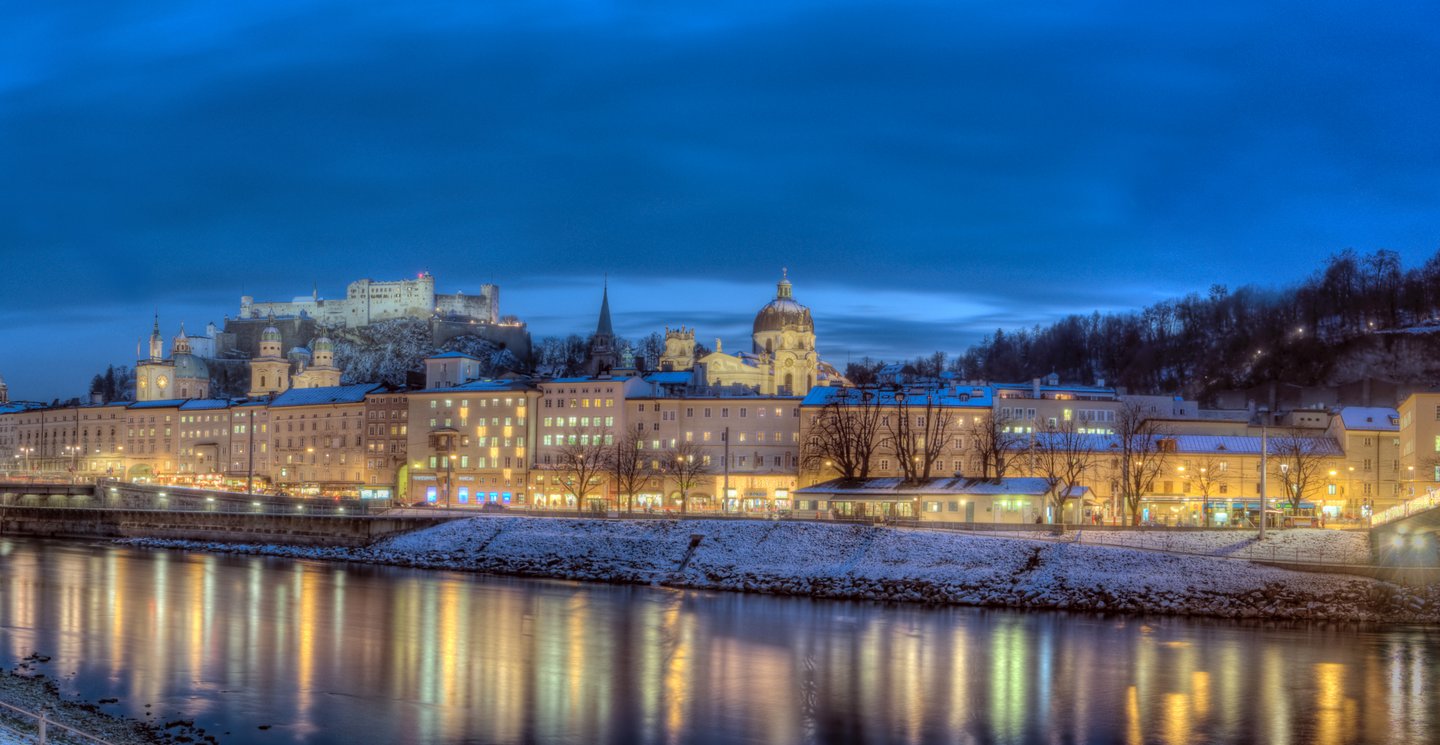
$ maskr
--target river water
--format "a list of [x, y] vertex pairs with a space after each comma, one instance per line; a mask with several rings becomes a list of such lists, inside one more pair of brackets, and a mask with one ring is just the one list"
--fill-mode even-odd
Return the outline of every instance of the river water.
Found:
[[1423, 743], [1440, 737], [1440, 633], [1415, 629], [1374, 631], [1250, 626], [1222, 622], [899, 606], [513, 579], [453, 573], [143, 549], [102, 544], [0, 538], [0, 663], [9, 668], [34, 651], [53, 658], [42, 666], [70, 697], [121, 699], [104, 709], [152, 721], [188, 717], [226, 743], [686, 743], [1054, 742], [1061, 743]]

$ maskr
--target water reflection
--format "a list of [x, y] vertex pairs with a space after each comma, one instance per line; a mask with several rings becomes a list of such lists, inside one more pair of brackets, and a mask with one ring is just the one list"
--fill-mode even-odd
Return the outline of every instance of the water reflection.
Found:
[[54, 656], [49, 672], [78, 675], [62, 685], [91, 699], [117, 695], [132, 716], [190, 717], [228, 742], [748, 742], [771, 743], [953, 742], [1198, 743], [1225, 742], [1429, 742], [1435, 722], [1431, 689], [1440, 637], [1429, 631], [1347, 632], [1313, 629], [1265, 630], [1218, 623], [919, 608], [559, 583], [52, 542], [0, 540], [0, 648], [7, 666], [36, 650]]

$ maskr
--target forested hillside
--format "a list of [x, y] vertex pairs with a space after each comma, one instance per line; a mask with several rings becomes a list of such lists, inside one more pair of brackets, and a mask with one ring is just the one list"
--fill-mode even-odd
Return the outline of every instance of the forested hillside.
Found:
[[[1405, 268], [1394, 251], [1380, 250], [1365, 256], [1348, 250], [1330, 257], [1323, 267], [1297, 285], [1280, 290], [1246, 286], [1233, 291], [1221, 286], [1131, 312], [1068, 316], [1048, 326], [1007, 332], [1002, 330], [969, 349], [949, 367], [965, 377], [993, 380], [1024, 380], [1054, 372], [1067, 380], [1090, 382], [1098, 379], [1139, 392], [1179, 392], [1201, 397], [1216, 390], [1242, 388], [1275, 380], [1301, 385], [1336, 385], [1366, 378], [1411, 383], [1432, 383], [1440, 380], [1440, 254], [1417, 267]], [[911, 364], [934, 363], [931, 356]]]

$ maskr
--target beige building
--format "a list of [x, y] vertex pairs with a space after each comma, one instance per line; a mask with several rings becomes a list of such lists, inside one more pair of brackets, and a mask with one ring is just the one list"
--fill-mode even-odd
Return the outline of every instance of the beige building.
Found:
[[[568, 447], [578, 452], [589, 446], [597, 457], [603, 457], [603, 448], [614, 444], [626, 431], [627, 398], [645, 389], [640, 378], [599, 376], [555, 379], [538, 383], [533, 466], [529, 489], [534, 507], [544, 509], [575, 510], [576, 487], [566, 482], [577, 477], [562, 467], [563, 453]], [[605, 503], [614, 504], [614, 486], [603, 473], [597, 473], [592, 480], [592, 488], [585, 491], [594, 504]]]
[[[659, 470], [665, 452], [681, 443], [696, 443], [709, 472], [688, 495], [688, 511], [764, 512], [773, 509], [789, 509], [792, 492], [798, 487], [800, 448], [800, 397], [718, 395], [713, 393], [680, 397], [659, 395], [661, 390], [652, 390], [651, 395], [640, 395], [625, 401], [627, 425], [641, 436], [644, 450], [651, 456], [651, 468]], [[658, 477], [651, 492], [637, 496], [637, 505], [657, 509], [679, 510], [680, 492], [673, 480]]]
[[181, 400], [160, 400], [134, 403], [125, 409], [124, 417], [125, 433], [124, 449], [127, 479], [134, 481], [152, 481], [176, 474], [179, 458], [177, 430]]
[[293, 495], [310, 496], [351, 495], [365, 483], [365, 446], [366, 396], [377, 388], [374, 383], [321, 388], [292, 389], [276, 397], [268, 404], [272, 454], [271, 477], [276, 487]]
[[1401, 499], [1423, 495], [1427, 489], [1440, 488], [1440, 393], [1413, 393], [1401, 402], [1397, 410], [1400, 445], [1399, 460], [1397, 472]]
[[404, 498], [398, 491], [403, 482], [408, 490], [408, 452], [409, 402], [405, 392], [384, 388], [370, 392], [365, 398], [366, 414], [365, 435], [366, 485], [361, 487], [362, 497], [382, 499], [389, 498]]
[[450, 388], [408, 392], [408, 433], [406, 448], [408, 459], [407, 500], [457, 508], [475, 506], [488, 502], [517, 506], [528, 504], [527, 494], [534, 427], [531, 420], [538, 392], [525, 382], [477, 381]]
[[271, 482], [270, 411], [264, 400], [235, 403], [228, 411], [230, 420], [229, 460], [225, 472], [227, 484], [233, 487], [254, 491], [266, 489]]

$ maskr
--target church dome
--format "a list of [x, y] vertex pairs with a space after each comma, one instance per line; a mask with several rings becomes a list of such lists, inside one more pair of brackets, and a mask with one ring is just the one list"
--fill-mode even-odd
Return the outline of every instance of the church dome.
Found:
[[320, 352], [322, 351], [333, 352], [333, 342], [326, 336], [321, 336], [314, 340], [312, 346], [314, 352]]
[[177, 354], [174, 359], [174, 376], [177, 378], [209, 380], [209, 369], [203, 360], [191, 354]]
[[273, 326], [268, 326], [261, 332], [261, 342], [268, 341], [281, 342], [281, 333], [277, 328]]
[[782, 280], [777, 285], [777, 296], [757, 313], [752, 330], [757, 334], [764, 332], [776, 332], [788, 329], [813, 334], [814, 326], [810, 311], [806, 306], [800, 304], [793, 299], [791, 284], [786, 276], [782, 276]]

